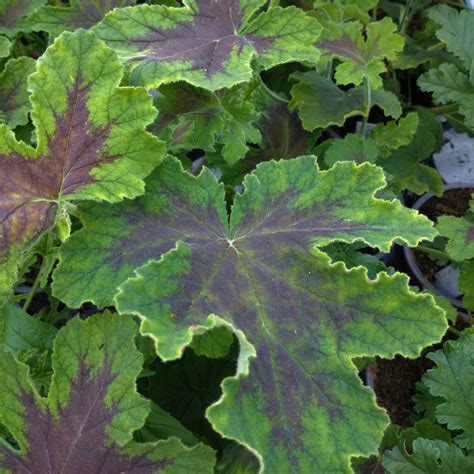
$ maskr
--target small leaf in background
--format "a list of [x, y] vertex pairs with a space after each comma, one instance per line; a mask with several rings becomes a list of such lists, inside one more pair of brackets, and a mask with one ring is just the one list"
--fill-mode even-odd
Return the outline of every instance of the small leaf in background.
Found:
[[444, 216], [439, 216], [437, 223], [437, 229], [441, 235], [448, 239], [446, 247], [446, 251], [451, 258], [458, 262], [474, 258], [474, 195], [470, 202], [470, 208], [464, 217]]
[[45, 4], [47, 0], [0, 0], [0, 34], [4, 34], [12, 39], [17, 33], [21, 32], [30, 31], [31, 28], [28, 16], [38, 8]]
[[[342, 264], [331, 265], [327, 256], [311, 248], [338, 240], [365, 240], [369, 245], [388, 250], [393, 238], [405, 239], [412, 244], [435, 235], [429, 220], [397, 203], [374, 199], [373, 193], [385, 185], [382, 171], [371, 165], [354, 166], [351, 162], [339, 163], [328, 172], [318, 171], [313, 157], [264, 163], [244, 180], [246, 192], [235, 197], [229, 227], [223, 188], [207, 168], [196, 178], [184, 172], [178, 162], [169, 158], [148, 178], [146, 195], [130, 203], [85, 206], [80, 213], [85, 226], [64, 244], [60, 264], [54, 275], [54, 293], [74, 306], [86, 300], [110, 305], [118, 286], [137, 270], [137, 277], [126, 281], [115, 301], [122, 312], [141, 315], [143, 333], [154, 337], [158, 353], [164, 360], [179, 357], [194, 333], [216, 326], [232, 327], [240, 339], [239, 375], [224, 382], [224, 398], [206, 412], [212, 424], [222, 435], [241, 441], [260, 453], [268, 470], [317, 467], [345, 466], [354, 453], [369, 454], [375, 450], [388, 418], [374, 405], [373, 395], [363, 387], [349, 357], [382, 354], [389, 357], [398, 352], [415, 356], [423, 345], [438, 340], [446, 328], [444, 312], [437, 310], [430, 296], [410, 293], [406, 276], [381, 274], [370, 284], [363, 268], [347, 271]], [[87, 278], [77, 278], [78, 271]]]
[[339, 161], [353, 161], [360, 165], [364, 162], [375, 163], [378, 155], [378, 148], [373, 140], [364, 138], [360, 135], [356, 134], [347, 134], [343, 139], [334, 139], [326, 150], [324, 157], [324, 161], [328, 166], [332, 166]]
[[10, 53], [11, 43], [8, 38], [4, 37], [5, 36], [0, 36], [0, 58], [8, 57]]
[[443, 64], [436, 69], [431, 69], [419, 77], [417, 83], [421, 90], [432, 93], [434, 102], [441, 104], [459, 103], [459, 111], [465, 118], [466, 124], [470, 127], [474, 127], [474, 81], [470, 81], [465, 73], [458, 70], [456, 66], [452, 64]]
[[215, 90], [247, 81], [252, 77], [251, 61], [255, 59], [259, 68], [268, 69], [276, 65], [292, 61], [317, 61], [319, 53], [313, 44], [321, 29], [317, 21], [295, 7], [282, 8], [276, 7], [255, 16], [255, 12], [264, 4], [265, 0], [191, 0], [179, 9], [162, 6], [143, 5], [116, 10], [108, 14], [95, 29], [100, 38], [115, 49], [123, 60], [134, 64], [131, 77], [134, 82], [151, 88], [166, 83], [183, 80], [200, 87]]
[[20, 58], [12, 59], [7, 62], [4, 69], [0, 75], [0, 114], [3, 118], [3, 121], [0, 117], [0, 122], [4, 122], [9, 128], [13, 129], [20, 125], [25, 125], [28, 120], [28, 114], [30, 111], [30, 106], [29, 95], [27, 89], [27, 78], [35, 69], [35, 62], [32, 58], [22, 57]]
[[160, 112], [151, 130], [168, 143], [172, 152], [185, 152], [195, 149], [201, 149], [205, 151], [214, 151], [216, 144], [222, 144], [222, 157], [231, 166], [238, 160], [244, 157], [249, 149], [247, 143], [259, 144], [261, 140], [261, 135], [256, 125], [259, 115], [251, 101], [244, 99], [244, 92], [241, 88], [225, 89], [221, 91], [212, 92], [182, 83], [161, 86], [156, 93], [154, 103]]
[[191, 347], [197, 355], [202, 355], [211, 358], [219, 358], [227, 355], [233, 342], [233, 335], [226, 327], [216, 327], [200, 335], [195, 335], [192, 341]]
[[101, 21], [105, 15], [107, 13], [115, 8], [130, 6], [134, 4], [135, 0], [70, 0], [69, 6], [53, 6], [49, 5], [41, 7], [32, 14], [29, 21], [33, 30], [38, 31], [46, 31], [53, 37], [60, 35], [64, 31], [73, 31], [79, 28], [89, 29]]
[[460, 448], [453, 444], [449, 444], [440, 440], [431, 440], [420, 438], [413, 441], [413, 451], [411, 455], [402, 447], [397, 447], [390, 451], [387, 451], [384, 455], [382, 463], [385, 469], [391, 474], [456, 474], [473, 472], [474, 468], [474, 457], [470, 456], [466, 456]]
[[11, 354], [5, 352], [0, 359], [0, 376], [3, 382], [0, 387], [0, 421], [9, 431], [15, 442], [15, 448], [5, 439], [0, 447], [0, 466], [7, 472], [26, 470], [32, 472], [71, 472], [79, 468], [85, 472], [121, 472], [145, 469], [150, 473], [167, 472], [182, 472], [211, 473], [214, 462], [214, 455], [211, 449], [201, 444], [189, 450], [175, 438], [159, 442], [142, 444], [131, 441], [132, 431], [141, 427], [149, 411], [149, 402], [136, 393], [135, 380], [142, 367], [142, 355], [135, 349], [134, 340], [138, 327], [131, 318], [104, 314], [90, 317], [85, 322], [75, 318], [59, 331], [54, 346], [52, 384], [47, 398], [40, 397], [35, 390], [25, 365], [15, 360]]
[[35, 125], [38, 144], [36, 148], [17, 141], [12, 131], [5, 125], [0, 125], [0, 172], [5, 178], [0, 183], [0, 192], [3, 197], [0, 207], [1, 227], [0, 260], [2, 264], [0, 281], [10, 281], [15, 272], [13, 264], [4, 262], [13, 259], [55, 223], [59, 202], [68, 199], [87, 199], [116, 201], [141, 194], [144, 190], [143, 180], [162, 159], [164, 145], [145, 131], [145, 127], [155, 118], [156, 112], [146, 91], [140, 88], [118, 88], [124, 70], [114, 52], [103, 44], [93, 33], [80, 30], [74, 33], [64, 33], [37, 62], [37, 71], [29, 77], [29, 88], [31, 92], [32, 118]]
[[472, 450], [474, 446], [474, 393], [472, 389], [474, 385], [474, 334], [466, 333], [456, 341], [447, 341], [441, 350], [426, 356], [436, 363], [436, 368], [428, 370], [421, 381], [428, 387], [431, 394], [438, 397], [443, 397], [444, 403], [437, 405], [435, 412], [438, 423], [447, 425], [450, 430], [461, 430], [461, 434], [455, 436], [454, 440], [458, 446]]
[[[330, 125], [337, 125], [342, 126], [347, 118], [356, 115], [367, 115], [363, 87], [355, 87], [346, 91], [341, 89], [328, 79], [313, 72], [305, 73], [294, 73], [291, 78], [300, 81], [292, 87], [291, 94], [290, 109], [297, 109], [304, 128], [311, 131], [317, 128], [325, 128]], [[372, 92], [372, 104], [380, 107], [388, 117], [398, 118], [401, 113], [401, 107], [396, 95], [383, 89]]]
[[333, 24], [332, 31], [317, 42], [317, 46], [324, 50], [329, 54], [340, 59], [342, 63], [336, 67], [335, 79], [338, 84], [343, 85], [351, 84], [360, 85], [364, 79], [368, 80], [373, 89], [379, 89], [382, 85], [381, 74], [386, 71], [385, 59], [393, 60], [403, 48], [404, 38], [396, 32], [397, 26], [387, 16], [380, 21], [372, 22], [367, 25], [365, 39], [362, 33], [363, 25], [358, 22], [349, 22], [341, 25]]
[[463, 262], [460, 268], [459, 285], [464, 294], [463, 299], [463, 303], [469, 311], [474, 311], [474, 261], [466, 261], [468, 262]]

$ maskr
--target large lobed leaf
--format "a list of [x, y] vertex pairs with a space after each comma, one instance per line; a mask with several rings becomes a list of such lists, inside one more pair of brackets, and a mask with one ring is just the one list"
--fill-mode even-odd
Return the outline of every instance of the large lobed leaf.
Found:
[[72, 31], [80, 28], [89, 29], [101, 21], [105, 15], [107, 13], [115, 8], [130, 6], [134, 4], [135, 0], [71, 0], [68, 6], [54, 6], [48, 5], [40, 8], [33, 13], [30, 18], [30, 23], [35, 31], [46, 31], [54, 37], [59, 35], [64, 31]]
[[249, 80], [252, 74], [251, 62], [255, 57], [259, 67], [265, 69], [290, 61], [317, 61], [318, 50], [312, 45], [320, 32], [320, 26], [316, 20], [307, 16], [302, 10], [295, 7], [282, 8], [276, 7], [255, 17], [255, 13], [265, 2], [261, 0], [185, 0], [183, 9], [158, 5], [144, 5], [116, 10], [108, 14], [95, 30], [98, 35], [118, 52], [122, 59], [133, 63], [132, 80], [148, 87], [155, 87], [163, 83], [183, 80], [197, 86], [212, 90], [227, 87]]
[[194, 336], [213, 326], [229, 326], [239, 335], [241, 351], [236, 377], [224, 380], [224, 397], [207, 411], [209, 419], [219, 432], [242, 443], [258, 454], [267, 472], [326, 472], [329, 468], [348, 472], [350, 457], [375, 452], [388, 419], [375, 405], [373, 393], [363, 387], [351, 357], [381, 355], [389, 358], [398, 352], [414, 357], [423, 345], [439, 340], [446, 328], [444, 313], [436, 308], [431, 296], [410, 293], [406, 276], [381, 274], [371, 282], [361, 267], [348, 271], [342, 263], [331, 265], [327, 256], [314, 248], [337, 240], [361, 240], [387, 251], [394, 238], [414, 245], [422, 238], [432, 238], [435, 234], [429, 221], [397, 203], [374, 199], [373, 192], [384, 186], [383, 171], [371, 165], [356, 166], [350, 162], [339, 163], [326, 173], [317, 169], [313, 156], [291, 160], [264, 163], [244, 179], [245, 192], [235, 198], [229, 222], [222, 187], [207, 169], [196, 178], [184, 172], [178, 162], [170, 159], [148, 178], [146, 194], [137, 200], [112, 206], [93, 204], [84, 206], [80, 214], [86, 228], [76, 233], [63, 248], [60, 265], [54, 276], [54, 293], [74, 307], [87, 300], [103, 305], [111, 304], [118, 287], [136, 271], [137, 276], [125, 282], [115, 300], [121, 312], [138, 314], [142, 319], [142, 332], [155, 338], [157, 352], [164, 360], [178, 357]]
[[[83, 199], [116, 201], [141, 194], [145, 188], [143, 180], [162, 159], [163, 144], [144, 130], [157, 114], [149, 96], [143, 88], [118, 87], [124, 70], [113, 51], [105, 46], [93, 33], [79, 30], [74, 33], [64, 33], [37, 62], [37, 72], [30, 76], [28, 85], [31, 91], [32, 117], [36, 130], [37, 148], [17, 141], [12, 131], [0, 124], [0, 233], [2, 237], [0, 241], [0, 287], [14, 274], [14, 265], [5, 262], [35, 240], [54, 224], [60, 204], [66, 200]], [[11, 120], [18, 122], [24, 112], [24, 107]], [[25, 90], [19, 96], [24, 99]]]
[[341, 60], [341, 64], [337, 66], [335, 76], [336, 82], [341, 85], [348, 84], [360, 85], [365, 78], [371, 85], [373, 89], [377, 89], [382, 86], [381, 73], [385, 72], [386, 68], [383, 60], [387, 59], [392, 60], [396, 58], [398, 53], [403, 50], [404, 38], [395, 32], [397, 27], [390, 18], [386, 17], [379, 21], [369, 23], [366, 28], [366, 36], [363, 35], [363, 25], [358, 22], [350, 22], [340, 25], [334, 24], [331, 32], [317, 43], [319, 47]]
[[4, 34], [11, 38], [21, 31], [29, 31], [30, 27], [29, 16], [38, 8], [45, 4], [47, 0], [0, 0], [0, 34]]
[[0, 387], [0, 419], [16, 442], [15, 448], [5, 439], [0, 446], [0, 466], [3, 472], [81, 472], [94, 473], [98, 472], [191, 473], [211, 473], [215, 458], [212, 450], [202, 445], [189, 449], [175, 438], [159, 442], [142, 444], [131, 441], [133, 431], [142, 425], [149, 410], [149, 402], [136, 393], [135, 381], [142, 368], [142, 357], [133, 344], [138, 328], [132, 319], [104, 313], [82, 321], [76, 318], [58, 333], [54, 346], [53, 361], [54, 373], [48, 398], [41, 398], [36, 391], [25, 365], [16, 361], [10, 353], [4, 352], [0, 358], [0, 375], [3, 382]]

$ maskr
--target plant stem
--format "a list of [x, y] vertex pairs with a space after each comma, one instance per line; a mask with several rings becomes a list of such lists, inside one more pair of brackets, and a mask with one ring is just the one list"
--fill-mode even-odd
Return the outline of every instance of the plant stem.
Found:
[[442, 42], [440, 41], [427, 48], [426, 51], [429, 52], [434, 51], [438, 49], [441, 49], [446, 45]]
[[360, 130], [360, 135], [365, 138], [365, 131], [370, 111], [371, 107], [371, 89], [369, 81], [367, 78], [364, 78], [364, 99], [366, 111], [366, 114], [364, 115]]
[[41, 269], [41, 265], [40, 267], [34, 281], [33, 285], [28, 293], [25, 301], [22, 308], [26, 312], [38, 288], [41, 278], [41, 273], [42, 275]]
[[287, 105], [289, 101], [270, 89], [264, 82], [261, 76], [262, 75], [259, 75], [260, 83], [264, 92], [268, 95], [267, 96], [280, 103]]
[[455, 335], [459, 337], [461, 336], [461, 332], [458, 330], [450, 326], [448, 326], [448, 331], [449, 331]]
[[437, 107], [433, 107], [429, 109], [432, 113], [440, 115], [448, 114], [457, 111], [459, 107], [459, 104], [455, 103], [451, 104]]
[[421, 251], [425, 253], [433, 255], [433, 256], [440, 257], [445, 259], [450, 260], [449, 256], [446, 252], [422, 245], [418, 245], [416, 248]]

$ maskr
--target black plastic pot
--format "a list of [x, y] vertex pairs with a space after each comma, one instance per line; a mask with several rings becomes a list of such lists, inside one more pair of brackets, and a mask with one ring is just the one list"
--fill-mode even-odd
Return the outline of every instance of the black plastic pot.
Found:
[[[404, 255], [410, 272], [422, 289], [428, 289], [434, 293], [449, 299], [454, 306], [459, 309], [466, 309], [461, 299], [455, 298], [448, 294], [428, 280], [419, 267], [412, 250], [408, 247], [404, 245], [403, 249]], [[412, 208], [418, 210], [428, 201], [434, 197], [437, 197], [432, 193], [427, 193], [421, 197], [413, 204]], [[474, 188], [474, 183], [452, 183], [444, 186], [444, 191], [455, 189]]]

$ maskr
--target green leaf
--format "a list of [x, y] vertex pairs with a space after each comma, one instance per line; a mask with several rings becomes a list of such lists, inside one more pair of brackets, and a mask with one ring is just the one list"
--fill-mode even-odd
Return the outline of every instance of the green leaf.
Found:
[[462, 433], [453, 439], [460, 447], [472, 450], [474, 446], [474, 393], [472, 389], [474, 382], [474, 334], [465, 334], [457, 341], [447, 341], [441, 350], [426, 355], [436, 363], [436, 368], [428, 370], [421, 381], [429, 388], [432, 395], [444, 398], [445, 402], [440, 404], [436, 408], [436, 417], [439, 423], [446, 424], [450, 430], [462, 430]]
[[4, 121], [9, 128], [13, 129], [19, 125], [25, 125], [28, 120], [28, 115], [30, 108], [29, 95], [27, 89], [27, 78], [35, 69], [35, 61], [27, 57], [12, 59], [7, 62], [4, 69], [0, 75], [0, 115], [3, 119], [0, 118], [0, 122]]
[[230, 443], [224, 450], [221, 458], [216, 466], [216, 474], [259, 474], [259, 463], [255, 456], [247, 449], [243, 446], [236, 443]]
[[[355, 87], [347, 91], [341, 89], [328, 79], [313, 72], [295, 73], [291, 77], [301, 82], [294, 85], [291, 92], [290, 108], [297, 109], [304, 128], [311, 131], [317, 128], [325, 128], [330, 125], [337, 125], [342, 126], [347, 118], [356, 115], [363, 115], [367, 114], [363, 87]], [[401, 115], [401, 106], [395, 94], [381, 89], [372, 93], [372, 104], [381, 107], [386, 115], [397, 118]]]
[[36, 129], [37, 147], [33, 148], [25, 143], [17, 141], [12, 131], [0, 124], [0, 193], [3, 197], [0, 207], [1, 231], [3, 238], [0, 244], [0, 281], [8, 282], [15, 275], [15, 263], [4, 263], [15, 258], [54, 224], [61, 204], [66, 200], [83, 199], [117, 201], [139, 195], [144, 191], [144, 179], [162, 159], [164, 145], [144, 129], [155, 118], [156, 112], [146, 91], [140, 88], [117, 87], [122, 77], [123, 69], [114, 52], [103, 44], [94, 33], [79, 30], [74, 33], [64, 33], [44, 54], [37, 62], [37, 71], [29, 77], [32, 109], [31, 115]]
[[392, 121], [377, 124], [370, 132], [370, 138], [376, 143], [378, 150], [380, 156], [388, 156], [391, 151], [401, 147], [407, 145], [411, 142], [419, 124], [419, 119], [417, 114], [411, 111], [407, 116], [399, 119], [398, 122]]
[[440, 234], [448, 239], [448, 242], [446, 246], [446, 251], [451, 258], [456, 261], [462, 261], [474, 258], [474, 222], [472, 218], [466, 217], [442, 216], [438, 218], [437, 227]]
[[459, 11], [446, 5], [437, 5], [429, 10], [428, 14], [430, 19], [439, 24], [441, 28], [437, 30], [436, 35], [441, 41], [445, 43], [448, 50], [460, 59], [468, 72], [471, 83], [474, 83], [474, 51], [472, 46], [474, 43], [474, 11], [467, 9]]
[[[387, 150], [388, 156], [380, 156], [377, 162], [390, 176], [390, 187], [397, 194], [403, 190], [408, 189], [420, 195], [429, 191], [440, 197], [443, 193], [443, 180], [439, 172], [434, 168], [421, 162], [428, 159], [441, 144], [443, 135], [442, 126], [429, 112], [419, 109], [414, 115], [418, 115], [420, 119], [415, 131], [409, 122], [405, 122], [400, 128], [401, 134], [397, 135], [396, 130], [392, 137], [387, 137], [387, 144], [383, 139], [379, 141], [383, 148], [394, 143], [399, 146], [400, 140], [407, 144], [391, 151]], [[410, 141], [413, 130], [414, 134]]]
[[81, 213], [85, 228], [76, 233], [64, 244], [60, 265], [54, 275], [54, 293], [74, 306], [87, 299], [104, 305], [111, 302], [118, 286], [138, 268], [135, 276], [122, 285], [116, 303], [121, 312], [137, 314], [143, 319], [141, 331], [155, 339], [157, 352], [164, 361], [179, 357], [196, 333], [215, 326], [230, 327], [241, 341], [237, 376], [223, 382], [224, 398], [207, 410], [207, 416], [217, 431], [258, 451], [269, 472], [299, 470], [347, 469], [350, 456], [374, 453], [387, 422], [387, 416], [375, 406], [373, 393], [363, 387], [350, 357], [380, 355], [390, 357], [398, 352], [414, 357], [422, 346], [438, 340], [447, 328], [443, 312], [435, 307], [431, 296], [410, 293], [407, 276], [382, 274], [369, 283], [365, 269], [347, 270], [342, 263], [331, 265], [328, 257], [314, 248], [337, 240], [352, 241], [359, 239], [387, 251], [395, 238], [411, 245], [435, 235], [429, 220], [395, 202], [374, 199], [374, 192], [385, 185], [382, 171], [371, 165], [356, 166], [351, 162], [339, 163], [327, 172], [317, 170], [314, 156], [291, 160], [263, 163], [244, 180], [245, 193], [235, 197], [229, 224], [222, 184], [218, 185], [212, 173], [206, 169], [196, 178], [183, 171], [177, 160], [168, 160], [147, 180], [147, 193], [132, 203], [88, 206]]
[[142, 443], [149, 442], [153, 442], [167, 439], [172, 436], [180, 439], [183, 444], [189, 447], [199, 444], [199, 441], [193, 433], [187, 429], [175, 418], [166, 411], [161, 408], [155, 403], [151, 403], [151, 410], [145, 422], [145, 424], [140, 430], [135, 433], [134, 438], [137, 441]]
[[79, 28], [89, 29], [101, 21], [107, 13], [115, 8], [126, 7], [134, 4], [135, 0], [70, 0], [69, 6], [44, 6], [35, 11], [31, 16], [29, 21], [34, 31], [46, 31], [53, 37], [59, 36], [63, 31], [73, 31]]
[[54, 339], [57, 333], [57, 329], [28, 314], [19, 307], [14, 305], [5, 305], [0, 311], [0, 343], [3, 348], [11, 352], [24, 351], [35, 349], [41, 352], [52, 349]]
[[6, 351], [0, 359], [0, 372], [3, 382], [0, 388], [0, 419], [16, 441], [17, 449], [4, 440], [0, 448], [0, 465], [7, 473], [25, 469], [34, 472], [71, 472], [79, 467], [85, 472], [120, 472], [145, 469], [149, 472], [188, 472], [211, 473], [214, 460], [213, 450], [201, 445], [189, 450], [175, 438], [155, 443], [140, 444], [131, 441], [132, 432], [143, 424], [149, 410], [149, 402], [137, 394], [134, 382], [142, 367], [142, 357], [134, 345], [137, 327], [133, 319], [104, 313], [81, 321], [75, 318], [59, 331], [54, 345], [53, 362], [54, 374], [47, 399], [40, 397], [34, 388], [26, 367]]
[[459, 103], [459, 111], [465, 118], [466, 124], [471, 127], [474, 127], [474, 82], [470, 82], [467, 76], [462, 72], [453, 64], [443, 64], [436, 69], [431, 69], [419, 77], [418, 84], [421, 89], [426, 92], [431, 92], [433, 95], [433, 99], [436, 103], [443, 104], [454, 102]]
[[8, 57], [10, 53], [11, 43], [6, 37], [2, 36], [0, 36], [0, 58]]
[[255, 58], [258, 69], [266, 69], [291, 61], [317, 61], [320, 52], [313, 45], [321, 30], [317, 21], [304, 13], [301, 9], [294, 7], [283, 8], [275, 7], [255, 17], [255, 12], [264, 4], [264, 0], [186, 0], [183, 8], [144, 5], [116, 10], [108, 14], [95, 29], [100, 38], [115, 49], [123, 60], [133, 64], [132, 81], [148, 87], [156, 87], [162, 84], [182, 80], [206, 89], [215, 90], [248, 81], [252, 75], [251, 63]]
[[152, 129], [161, 138], [167, 141], [172, 152], [186, 152], [197, 148], [207, 151], [215, 151], [215, 144], [222, 144], [222, 156], [229, 165], [233, 165], [236, 161], [244, 157], [248, 150], [248, 143], [258, 144], [261, 140], [261, 135], [255, 123], [259, 116], [254, 106], [249, 100], [245, 100], [241, 89], [237, 88], [211, 92], [188, 85], [184, 83], [160, 86], [154, 102], [160, 113]]
[[200, 335], [196, 335], [193, 339], [191, 345], [192, 348], [197, 355], [203, 355], [210, 358], [218, 358], [223, 357], [228, 354], [233, 341], [233, 336], [231, 332], [224, 327], [216, 327]]
[[397, 447], [392, 450], [385, 453], [382, 463], [385, 469], [391, 474], [452, 474], [469, 473], [473, 471], [474, 467], [474, 457], [465, 455], [455, 444], [450, 445], [444, 441], [419, 438], [413, 442], [413, 454], [408, 454], [404, 448]]
[[374, 141], [370, 139], [365, 139], [361, 136], [356, 134], [348, 134], [342, 139], [335, 139], [326, 151], [324, 160], [327, 165], [332, 166], [339, 161], [353, 161], [359, 164], [366, 162], [375, 163], [377, 159], [378, 151], [377, 147]]
[[341, 85], [353, 84], [360, 85], [364, 79], [368, 80], [373, 89], [379, 89], [382, 85], [380, 74], [386, 71], [385, 59], [392, 60], [396, 58], [398, 52], [403, 51], [404, 40], [402, 36], [395, 32], [397, 27], [390, 18], [386, 17], [379, 21], [370, 23], [366, 28], [366, 34], [365, 39], [362, 32], [364, 26], [358, 22], [349, 22], [342, 25], [335, 25], [330, 38], [325, 38], [318, 42], [317, 45], [342, 61], [336, 68], [335, 78], [337, 83]]
[[28, 17], [32, 12], [46, 3], [46, 0], [0, 0], [0, 34], [4, 34], [9, 37], [12, 38], [18, 33], [22, 31], [28, 31], [31, 29]]
[[469, 261], [467, 262], [463, 262], [460, 269], [459, 283], [460, 289], [464, 292], [463, 301], [464, 305], [470, 310], [474, 310], [474, 261]]

